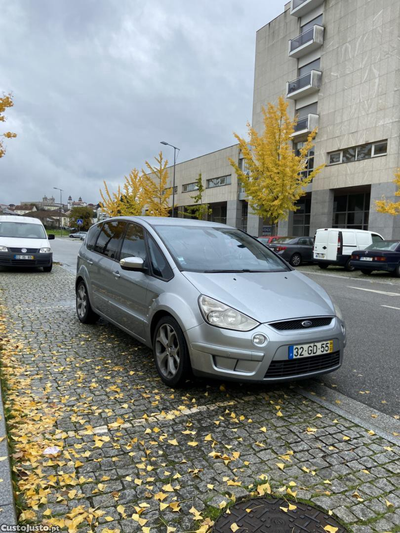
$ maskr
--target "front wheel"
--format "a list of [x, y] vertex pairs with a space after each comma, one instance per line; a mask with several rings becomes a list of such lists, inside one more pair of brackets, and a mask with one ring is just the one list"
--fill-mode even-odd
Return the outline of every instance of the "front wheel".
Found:
[[318, 267], [321, 269], [327, 269], [329, 265], [325, 263], [318, 263]]
[[354, 266], [350, 264], [351, 259], [349, 259], [346, 263], [344, 269], [345, 267], [345, 270], [349, 272], [353, 272], [355, 269], [355, 267]]
[[297, 267], [301, 265], [302, 263], [302, 258], [300, 254], [298, 253], [294, 253], [290, 259], [290, 263], [293, 267]]
[[191, 374], [191, 368], [189, 354], [185, 339], [182, 331], [176, 320], [170, 316], [164, 316], [158, 323], [155, 329], [153, 340], [153, 350], [156, 368], [163, 382], [170, 387], [175, 388], [181, 387]]
[[82, 281], [80, 281], [77, 286], [76, 291], [76, 310], [78, 318], [81, 322], [87, 324], [94, 323], [100, 318], [93, 310], [90, 303], [87, 289], [85, 283]]
[[48, 273], [52, 271], [52, 266], [53, 266], [52, 262], [49, 266], [43, 267], [43, 271]]

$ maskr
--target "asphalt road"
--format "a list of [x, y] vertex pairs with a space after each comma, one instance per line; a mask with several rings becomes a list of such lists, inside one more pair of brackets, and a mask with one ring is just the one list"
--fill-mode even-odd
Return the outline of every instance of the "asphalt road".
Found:
[[353, 278], [344, 275], [308, 273], [307, 275], [325, 289], [340, 307], [346, 323], [348, 340], [342, 367], [334, 373], [323, 376], [319, 381], [356, 400], [385, 413], [392, 415], [400, 415], [400, 281], [390, 276], [376, 280], [372, 277], [367, 279]]
[[[356, 277], [349, 277], [343, 269], [335, 270], [331, 269], [323, 273], [314, 268], [299, 269], [324, 288], [341, 308], [346, 324], [348, 336], [348, 342], [342, 367], [334, 373], [325, 375], [318, 380], [343, 394], [389, 415], [400, 415], [400, 281], [388, 275], [378, 276], [378, 280], [373, 276], [366, 278], [356, 273]], [[77, 257], [82, 241], [68, 238], [57, 238], [51, 242], [55, 261], [61, 263], [64, 268], [75, 274]]]
[[75, 274], [76, 271], [77, 257], [78, 252], [83, 242], [79, 239], [74, 239], [67, 237], [57, 237], [52, 241], [50, 241], [51, 247], [53, 251], [53, 261], [59, 263], [67, 270]]

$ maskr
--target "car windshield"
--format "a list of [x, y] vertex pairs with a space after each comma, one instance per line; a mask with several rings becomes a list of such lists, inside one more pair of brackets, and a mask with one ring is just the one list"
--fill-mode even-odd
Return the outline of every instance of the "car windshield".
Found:
[[277, 257], [267, 248], [255, 239], [236, 229], [215, 227], [195, 226], [156, 226], [155, 228], [173, 257], [179, 269], [186, 271], [208, 273], [237, 272], [255, 272], [288, 271], [286, 264]]
[[46, 239], [47, 236], [42, 225], [40, 224], [25, 223], [19, 222], [0, 222], [0, 237], [18, 238], [39, 239]]
[[381, 242], [376, 242], [370, 245], [365, 249], [367, 250], [379, 250], [396, 251], [397, 249], [400, 245], [400, 241], [379, 241]]

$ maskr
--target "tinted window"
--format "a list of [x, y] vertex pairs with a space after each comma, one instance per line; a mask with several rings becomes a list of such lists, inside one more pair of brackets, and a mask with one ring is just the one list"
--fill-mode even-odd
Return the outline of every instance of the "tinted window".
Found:
[[111, 221], [109, 222], [105, 222], [101, 230], [94, 248], [95, 251], [111, 258], [112, 259], [117, 259], [118, 252], [121, 241], [126, 223], [127, 222], [121, 221]]
[[91, 228], [90, 229], [85, 240], [87, 249], [89, 250], [93, 250], [97, 238], [101, 230], [102, 225], [101, 224], [97, 225], [96, 225]]
[[253, 272], [288, 271], [287, 266], [267, 248], [258, 241], [238, 230], [234, 229], [206, 226], [180, 226], [167, 225], [155, 227], [164, 242], [179, 268], [184, 271], [201, 272]]
[[149, 248], [150, 258], [152, 269], [154, 275], [163, 279], [168, 280], [172, 279], [173, 274], [172, 270], [165, 257], [152, 237], [149, 236], [148, 240]]
[[128, 226], [121, 250], [121, 259], [128, 257], [138, 257], [146, 261], [146, 250], [144, 236], [144, 230], [141, 226], [132, 223], [128, 225]]

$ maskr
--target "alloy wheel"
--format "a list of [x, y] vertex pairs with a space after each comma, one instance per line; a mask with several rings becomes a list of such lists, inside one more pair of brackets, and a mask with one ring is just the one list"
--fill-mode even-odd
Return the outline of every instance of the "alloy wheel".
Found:
[[87, 312], [88, 302], [88, 298], [86, 289], [85, 285], [81, 282], [77, 291], [77, 313], [80, 319], [84, 319]]
[[166, 323], [161, 325], [157, 333], [155, 351], [159, 369], [164, 376], [169, 379], [173, 378], [178, 372], [180, 364], [180, 349], [178, 337], [176, 331], [171, 325]]

